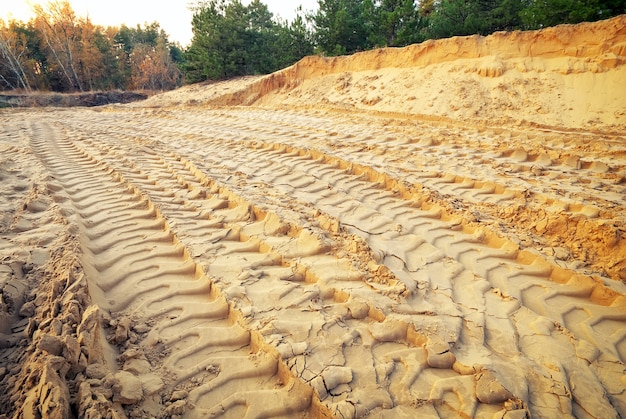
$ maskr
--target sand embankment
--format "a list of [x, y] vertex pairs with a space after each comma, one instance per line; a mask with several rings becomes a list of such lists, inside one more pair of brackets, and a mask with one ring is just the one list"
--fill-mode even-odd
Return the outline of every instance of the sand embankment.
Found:
[[210, 102], [221, 105], [306, 106], [323, 104], [346, 109], [361, 109], [404, 114], [424, 115], [492, 124], [531, 124], [570, 129], [609, 130], [618, 131], [626, 128], [626, 98], [624, 87], [626, 76], [626, 15], [599, 22], [559, 26], [536, 31], [499, 32], [489, 36], [466, 36], [426, 42], [402, 48], [386, 48], [339, 57], [306, 57], [291, 67], [250, 83], [246, 88], [221, 95]]

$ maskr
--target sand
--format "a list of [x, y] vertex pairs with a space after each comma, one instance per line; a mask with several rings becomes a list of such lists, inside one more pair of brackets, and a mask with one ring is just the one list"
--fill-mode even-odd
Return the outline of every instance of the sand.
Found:
[[486, 37], [465, 37], [333, 58], [311, 57], [269, 76], [190, 86], [136, 103], [95, 108], [0, 110], [0, 417], [198, 417], [495, 417], [621, 417], [626, 413], [626, 242], [625, 238], [626, 204], [626, 16], [607, 21]]

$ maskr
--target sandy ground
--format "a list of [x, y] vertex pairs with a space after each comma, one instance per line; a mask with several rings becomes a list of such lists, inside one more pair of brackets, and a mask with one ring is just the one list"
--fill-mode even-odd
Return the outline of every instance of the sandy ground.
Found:
[[613, 418], [626, 416], [626, 211], [626, 16], [599, 23], [493, 36], [459, 38], [332, 59], [312, 57], [273, 75], [188, 87], [138, 103], [97, 108], [4, 110], [0, 111], [0, 417], [156, 417], [394, 417], [576, 417]]

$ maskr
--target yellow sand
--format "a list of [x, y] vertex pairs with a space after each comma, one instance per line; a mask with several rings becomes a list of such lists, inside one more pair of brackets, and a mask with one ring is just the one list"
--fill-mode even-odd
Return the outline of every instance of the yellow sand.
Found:
[[184, 87], [131, 105], [98, 108], [1, 110], [0, 119], [0, 413], [12, 417], [108, 416], [113, 417], [617, 417], [626, 413], [626, 230], [626, 96], [626, 16], [607, 21], [485, 37], [463, 37], [336, 58], [309, 57], [274, 75]]

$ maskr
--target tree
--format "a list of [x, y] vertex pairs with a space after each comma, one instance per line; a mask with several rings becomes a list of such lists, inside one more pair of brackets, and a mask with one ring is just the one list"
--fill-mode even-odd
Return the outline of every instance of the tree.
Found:
[[80, 43], [78, 44], [74, 54], [77, 64], [78, 77], [80, 86], [87, 90], [94, 90], [107, 82], [103, 82], [106, 77], [103, 56], [104, 52], [96, 43], [97, 34], [100, 29], [95, 27], [90, 20], [87, 18], [80, 22], [79, 28], [80, 32]]
[[373, 21], [370, 26], [372, 34], [371, 39], [375, 45], [384, 46], [403, 46], [424, 40], [422, 31], [424, 24], [424, 20], [420, 18], [417, 8], [413, 0], [382, 0], [377, 3], [365, 2], [366, 8], [369, 3], [373, 6], [370, 16]]
[[518, 29], [521, 24], [520, 12], [527, 6], [527, 0], [443, 0], [433, 3], [432, 9], [430, 9], [428, 34], [430, 38], [440, 38], [452, 36], [478, 34], [487, 35], [496, 31]]
[[245, 74], [264, 74], [269, 73], [277, 69], [278, 55], [273, 53], [276, 49], [277, 43], [279, 36], [279, 27], [273, 20], [273, 15], [265, 4], [261, 3], [260, 0], [253, 0], [248, 7], [246, 11], [247, 29], [244, 33], [244, 39], [246, 39], [246, 48], [249, 52], [247, 55]]
[[600, 19], [604, 19], [624, 13], [626, 13], [626, 2], [623, 0], [531, 0], [528, 5], [521, 13], [521, 18], [527, 29], [536, 29], [555, 25], [563, 23], [577, 23], [585, 21], [595, 21]]
[[363, 0], [318, 0], [318, 9], [315, 14], [308, 16], [314, 27], [314, 39], [320, 52], [330, 55], [336, 55], [347, 54], [371, 48], [372, 46], [368, 22], [371, 26], [371, 20], [366, 20], [366, 9]]
[[117, 28], [110, 27], [97, 29], [93, 35], [93, 44], [99, 52], [100, 61], [99, 66], [101, 70], [101, 77], [94, 82], [92, 88], [98, 90], [103, 90], [122, 89], [126, 88], [126, 80], [122, 71], [118, 57], [120, 52], [115, 49], [114, 38], [118, 30]]
[[0, 61], [0, 81], [4, 82], [10, 89], [21, 88], [27, 91], [31, 90], [30, 83], [25, 70], [27, 55], [27, 46], [25, 37], [21, 36], [16, 27], [19, 25], [17, 21], [13, 20], [8, 25], [0, 18], [0, 57], [2, 57], [2, 61]]
[[246, 25], [241, 22], [237, 23], [237, 14], [240, 14], [243, 7], [239, 1], [228, 4], [224, 1], [218, 2], [214, 0], [207, 3], [200, 4], [195, 7], [192, 19], [192, 27], [193, 35], [192, 42], [186, 53], [186, 63], [184, 70], [189, 81], [193, 82], [211, 79], [221, 79], [238, 75], [243, 69], [236, 64], [245, 61], [243, 34]]
[[123, 75], [126, 84], [130, 87], [134, 72], [139, 70], [133, 67], [133, 62], [131, 59], [134, 50], [142, 45], [147, 45], [150, 47], [155, 47], [158, 41], [160, 30], [158, 22], [154, 22], [143, 26], [129, 27], [123, 24], [116, 33], [113, 38], [114, 45], [117, 51], [117, 55], [120, 71]]
[[524, 8], [528, 6], [528, 0], [501, 0], [496, 2], [490, 12], [490, 18], [491, 22], [489, 26], [489, 33], [497, 31], [509, 31], [522, 28], [522, 21], [520, 13]]
[[191, 45], [184, 53], [185, 62], [183, 68], [187, 81], [194, 82], [210, 79], [222, 79], [253, 74], [266, 74], [293, 63], [312, 50], [307, 30], [302, 18], [297, 18], [291, 26], [276, 22], [266, 5], [259, 0], [252, 1], [247, 7], [238, 0], [212, 0], [207, 2], [202, 2], [193, 7], [192, 29], [194, 34]]
[[178, 66], [182, 59], [182, 51], [178, 46], [169, 42], [167, 34], [162, 30], [158, 22], [152, 22], [132, 28], [122, 25], [113, 37], [114, 44], [117, 49], [118, 67], [123, 77], [125, 88], [159, 90], [165, 90], [174, 88], [182, 84], [182, 74]]
[[129, 88], [170, 89], [182, 85], [182, 73], [178, 67], [184, 59], [181, 47], [169, 42], [168, 37], [157, 22], [134, 28], [101, 27], [92, 23], [90, 19], [77, 17], [67, 1], [53, 1], [45, 7], [38, 5], [34, 7], [35, 17], [25, 24], [14, 20], [7, 23], [0, 19], [0, 89], [34, 89], [60, 91], [125, 89]]
[[180, 85], [182, 77], [182, 74], [173, 61], [165, 39], [159, 38], [156, 45], [152, 46], [146, 43], [142, 43], [135, 46], [131, 55], [132, 69], [133, 67], [131, 85], [134, 89], [165, 90], [170, 90]]
[[[296, 62], [303, 57], [314, 53], [314, 48], [311, 34], [306, 25], [304, 17], [298, 13], [295, 19], [289, 24], [282, 25], [280, 30], [276, 48], [277, 53], [277, 68], [283, 68]], [[301, 12], [301, 8], [298, 10]]]
[[345, 54], [378, 46], [403, 46], [413, 43], [422, 41], [426, 39], [425, 32], [428, 20], [427, 15], [419, 13], [421, 9], [428, 6], [421, 2], [417, 5], [414, 0], [342, 0], [338, 1], [318, 0], [318, 9], [316, 13], [308, 17], [314, 28], [314, 40], [319, 51], [329, 55]]
[[67, 85], [65, 90], [83, 90], [76, 69], [76, 61], [74, 53], [80, 42], [80, 37], [81, 33], [77, 23], [76, 16], [68, 1], [64, 1], [56, 0], [48, 4], [48, 9], [44, 9], [41, 5], [35, 5], [34, 10], [36, 15], [35, 22], [36, 27], [54, 59], [54, 62], [58, 65], [58, 69], [63, 75], [67, 81]]
[[477, 28], [473, 27], [472, 22], [472, 18], [476, 13], [475, 2], [460, 0], [444, 0], [436, 4], [433, 12], [430, 18], [429, 37], [436, 38], [443, 38], [458, 35], [467, 35], [475, 32]]

